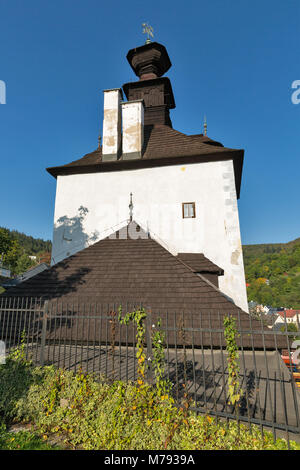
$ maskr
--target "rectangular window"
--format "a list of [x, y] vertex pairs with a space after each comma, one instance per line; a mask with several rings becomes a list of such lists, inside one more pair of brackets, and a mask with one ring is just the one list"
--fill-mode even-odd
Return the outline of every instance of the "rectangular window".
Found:
[[194, 218], [196, 217], [195, 208], [195, 203], [193, 202], [189, 202], [191, 203], [183, 203], [182, 206], [182, 212], [183, 218]]

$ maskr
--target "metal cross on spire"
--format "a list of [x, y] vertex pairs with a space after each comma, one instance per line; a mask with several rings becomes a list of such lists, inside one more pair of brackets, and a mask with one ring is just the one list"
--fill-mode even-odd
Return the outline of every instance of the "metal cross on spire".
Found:
[[147, 23], [143, 23], [142, 25], [143, 29], [143, 34], [147, 34], [147, 38], [146, 43], [147, 44], [151, 43], [150, 36], [153, 38], [154, 36], [153, 32], [153, 28]]
[[206, 137], [207, 133], [207, 120], [205, 115], [204, 117], [204, 134]]

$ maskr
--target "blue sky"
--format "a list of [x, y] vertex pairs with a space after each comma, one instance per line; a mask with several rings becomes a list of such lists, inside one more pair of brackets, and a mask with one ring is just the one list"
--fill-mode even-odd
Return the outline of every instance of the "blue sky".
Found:
[[103, 89], [118, 87], [135, 78], [126, 58], [128, 50], [145, 42], [141, 24], [146, 21], [153, 26], [156, 40], [166, 46], [173, 65], [167, 74], [172, 82], [177, 107], [172, 112], [173, 128], [188, 134], [203, 132], [204, 114], [208, 122], [208, 135], [229, 147], [246, 149], [241, 195], [239, 203], [242, 243], [287, 242], [300, 236], [300, 149], [299, 138], [300, 106], [292, 103], [292, 82], [300, 79], [299, 61], [300, 5], [299, 0], [227, 0], [193, 1], [163, 0], [106, 2], [98, 0], [0, 0], [0, 79], [6, 83], [6, 105], [0, 105], [0, 198], [1, 202], [0, 225], [46, 239], [52, 239], [52, 230], [56, 181], [45, 171], [46, 167], [68, 163], [95, 149], [99, 132], [102, 127]]

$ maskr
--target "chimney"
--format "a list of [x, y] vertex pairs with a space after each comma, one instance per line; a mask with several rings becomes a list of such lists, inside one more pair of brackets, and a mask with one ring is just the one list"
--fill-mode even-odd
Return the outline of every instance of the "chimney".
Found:
[[123, 129], [122, 156], [124, 160], [135, 159], [139, 159], [142, 157], [142, 153], [144, 140], [144, 104], [143, 100], [133, 100], [135, 101], [123, 102], [122, 105], [122, 115]]
[[102, 161], [110, 161], [117, 160], [121, 153], [121, 101], [123, 98], [122, 90], [118, 88], [119, 89], [112, 89], [104, 90], [104, 110], [103, 131], [102, 154]]

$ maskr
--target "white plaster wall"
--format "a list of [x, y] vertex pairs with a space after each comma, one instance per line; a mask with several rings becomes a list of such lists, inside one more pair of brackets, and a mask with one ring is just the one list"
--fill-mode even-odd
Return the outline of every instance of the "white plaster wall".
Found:
[[[54, 222], [52, 263], [55, 263], [93, 243], [109, 235], [119, 228], [127, 224], [129, 212], [130, 191], [133, 195], [133, 218], [155, 238], [174, 254], [178, 252], [200, 252], [223, 269], [226, 275], [219, 277], [220, 290], [232, 298], [237, 305], [248, 311], [237, 202], [234, 178], [233, 161], [213, 162], [169, 166], [127, 171], [58, 176]], [[196, 202], [196, 219], [182, 219], [182, 202]]]

